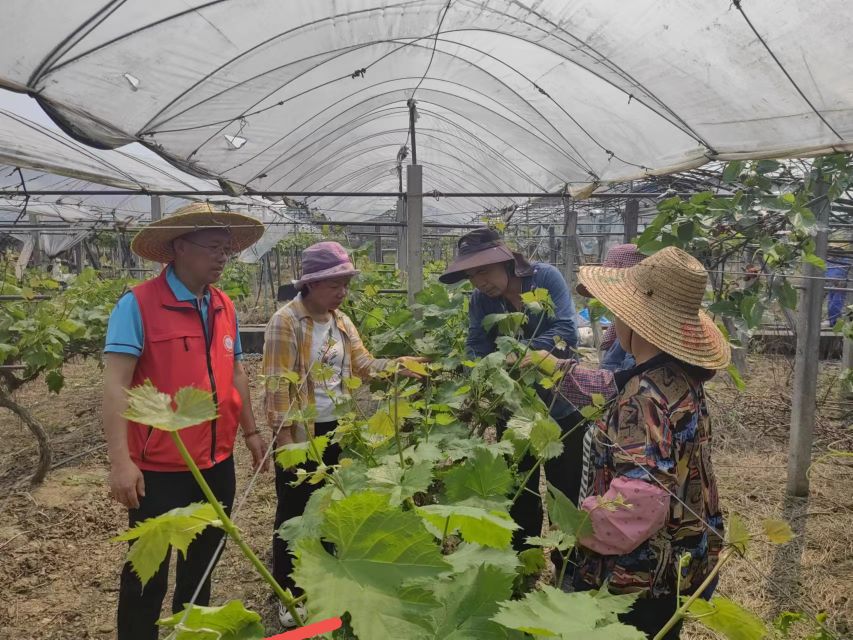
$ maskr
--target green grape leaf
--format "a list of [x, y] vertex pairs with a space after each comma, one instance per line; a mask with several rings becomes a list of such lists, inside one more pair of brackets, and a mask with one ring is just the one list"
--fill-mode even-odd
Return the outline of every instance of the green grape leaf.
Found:
[[734, 364], [730, 364], [728, 368], [727, 367], [727, 372], [738, 390], [742, 391], [746, 389], [746, 384], [741, 376], [739, 371]]
[[527, 576], [539, 574], [544, 570], [546, 563], [544, 552], [541, 547], [537, 547], [524, 550], [518, 556], [521, 563], [521, 571], [522, 575]]
[[59, 393], [64, 386], [65, 378], [60, 370], [53, 370], [48, 372], [45, 378], [49, 391], [55, 393]]
[[708, 628], [721, 634], [729, 640], [761, 640], [767, 636], [768, 630], [762, 621], [753, 614], [732, 601], [719, 596], [713, 596], [710, 601], [698, 599], [691, 604], [688, 610], [692, 617]]
[[560, 531], [549, 531], [543, 536], [539, 536], [527, 537], [525, 541], [529, 545], [546, 548], [553, 548], [559, 551], [564, 552], [572, 548], [576, 545], [576, 540], [573, 535], [564, 533]]
[[735, 513], [731, 513], [726, 528], [726, 543], [734, 548], [741, 554], [745, 553], [748, 543], [750, 542], [751, 536], [741, 518]]
[[823, 259], [816, 255], [812, 253], [804, 253], [802, 256], [803, 261], [813, 266], [822, 271], [826, 271], [826, 263]]
[[418, 493], [426, 492], [432, 482], [432, 462], [424, 461], [402, 470], [399, 466], [384, 465], [367, 470], [367, 475], [372, 489], [389, 494], [389, 500], [391, 504], [396, 506]]
[[57, 328], [64, 333], [73, 338], [79, 337], [85, 334], [86, 330], [86, 325], [80, 321], [70, 318], [65, 318], [57, 324]]
[[788, 542], [794, 538], [795, 536], [788, 522], [778, 519], [768, 519], [763, 521], [764, 532], [771, 543], [780, 545]]
[[522, 312], [505, 313], [489, 314], [483, 318], [482, 325], [486, 332], [490, 332], [496, 325], [499, 333], [503, 335], [512, 335], [516, 334], [526, 321], [526, 314]]
[[354, 494], [331, 504], [327, 510], [322, 528], [324, 538], [336, 546], [336, 555], [330, 555], [318, 539], [303, 539], [296, 546], [297, 561], [293, 577], [308, 595], [307, 604], [311, 618], [319, 620], [340, 616], [345, 612], [350, 613], [352, 629], [361, 638], [425, 638], [430, 636], [416, 621], [427, 615], [436, 605], [434, 598], [424, 590], [402, 589], [402, 583], [417, 579], [435, 579], [452, 568], [443, 558], [438, 546], [415, 513], [390, 506], [387, 495], [367, 491]]
[[498, 603], [511, 598], [512, 592], [513, 576], [493, 566], [482, 566], [462, 574], [456, 574], [450, 579], [422, 583], [422, 587], [431, 593], [439, 606], [432, 608], [422, 621], [422, 625], [430, 630], [428, 637], [434, 640], [504, 640], [507, 636], [506, 630], [490, 619], [498, 612]]
[[187, 548], [194, 538], [208, 526], [222, 526], [212, 505], [206, 503], [195, 503], [184, 507], [173, 509], [159, 516], [145, 520], [126, 532], [112, 539], [112, 541], [136, 541], [131, 546], [126, 558], [144, 586], [157, 571], [164, 560], [171, 544], [182, 554], [186, 555]]
[[589, 592], [567, 593], [549, 586], [544, 586], [541, 590], [528, 593], [523, 599], [500, 603], [500, 612], [491, 619], [505, 627], [539, 636], [555, 637], [566, 640], [645, 640], [646, 635], [630, 626], [612, 622], [615, 612], [613, 608], [622, 609], [622, 602], [614, 603], [609, 598], [597, 598]]
[[530, 442], [532, 450], [536, 456], [548, 460], [555, 458], [562, 454], [564, 447], [562, 441], [560, 440], [561, 432], [560, 428], [552, 418], [539, 416], [534, 422], [530, 432]]
[[354, 390], [360, 388], [362, 385], [362, 380], [357, 377], [347, 377], [342, 380], [345, 387], [350, 390]]
[[423, 364], [414, 360], [404, 359], [399, 361], [402, 366], [411, 372], [424, 377], [428, 377], [429, 373], [426, 368]]
[[600, 589], [588, 592], [598, 600], [605, 600], [604, 606], [612, 617], [605, 620], [609, 622], [618, 622], [617, 615], [628, 613], [632, 608], [639, 597], [641, 592], [625, 594], [612, 594], [608, 591], [606, 582]]
[[193, 426], [215, 419], [217, 414], [211, 393], [194, 387], [185, 387], [178, 390], [174, 398], [175, 409], [172, 408], [172, 398], [156, 389], [149, 379], [144, 384], [127, 391], [128, 401], [128, 409], [123, 415], [127, 419], [165, 431], [174, 431]]
[[463, 465], [455, 466], [444, 476], [443, 480], [448, 501], [492, 508], [508, 503], [507, 494], [513, 489], [514, 480], [503, 457], [494, 453], [483, 447], [477, 447]]
[[0, 364], [6, 363], [8, 359], [18, 354], [18, 349], [12, 345], [5, 343], [0, 343]]
[[435, 423], [441, 426], [446, 426], [453, 423], [456, 419], [452, 414], [446, 413], [437, 413], [432, 417]]
[[285, 521], [278, 530], [279, 537], [290, 543], [292, 548], [295, 543], [304, 538], [320, 538], [325, 513], [332, 501], [334, 491], [332, 486], [327, 485], [312, 492], [303, 511], [302, 515], [291, 518]]
[[592, 523], [587, 512], [579, 509], [557, 488], [548, 482], [547, 506], [550, 520], [563, 532], [571, 535], [578, 539], [592, 535], [593, 531]]
[[184, 610], [159, 620], [158, 626], [174, 629], [174, 635], [168, 636], [174, 640], [260, 640], [266, 637], [260, 615], [246, 609], [240, 601], [232, 600], [222, 606], [212, 607], [186, 604]]
[[774, 621], [774, 628], [776, 629], [782, 634], [783, 638], [788, 638], [793, 625], [799, 622], [806, 620], [807, 618], [803, 613], [787, 611], [783, 611]]
[[298, 465], [303, 464], [310, 460], [318, 464], [322, 464], [322, 456], [329, 443], [329, 438], [326, 436], [317, 436], [313, 438], [313, 447], [312, 442], [308, 441], [300, 443], [291, 443], [283, 446], [276, 450], [275, 458], [278, 465], [283, 469], [289, 469]]
[[395, 418], [398, 428], [404, 419], [414, 416], [415, 412], [412, 406], [408, 401], [392, 399], [382, 405], [368, 421], [368, 430], [372, 433], [387, 437], [393, 436], [395, 432]]
[[515, 576], [516, 571], [521, 565], [519, 558], [511, 548], [498, 549], [471, 543], [461, 542], [453, 552], [443, 558], [453, 566], [453, 573], [463, 573], [483, 565], [490, 566], [506, 573], [511, 576]]
[[509, 546], [513, 532], [520, 527], [509, 516], [506, 512], [498, 511], [490, 511], [482, 508], [463, 505], [428, 505], [417, 509], [417, 513], [430, 525], [429, 529], [440, 539], [449, 534], [459, 532], [464, 540], [490, 547], [501, 548]]

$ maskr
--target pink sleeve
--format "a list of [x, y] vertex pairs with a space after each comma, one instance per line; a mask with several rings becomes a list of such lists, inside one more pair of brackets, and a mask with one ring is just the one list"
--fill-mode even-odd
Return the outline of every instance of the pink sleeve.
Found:
[[560, 395], [577, 407], [584, 407], [592, 404], [592, 394], [601, 394], [607, 403], [618, 394], [613, 373], [607, 370], [589, 369], [580, 366], [576, 360], [568, 360], [559, 387]]
[[[583, 502], [581, 508], [589, 513], [595, 534], [584, 537], [579, 541], [583, 546], [603, 555], [624, 555], [631, 552], [665, 526], [669, 508], [669, 495], [664, 489], [642, 480], [622, 477], [617, 477], [613, 481], [604, 496], [589, 496]], [[600, 502], [615, 501], [620, 494], [629, 506], [610, 505], [606, 507], [599, 506]]]

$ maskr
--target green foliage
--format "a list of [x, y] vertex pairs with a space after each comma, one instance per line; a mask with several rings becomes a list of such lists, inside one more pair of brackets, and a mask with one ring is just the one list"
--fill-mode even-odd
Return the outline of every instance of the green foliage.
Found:
[[329, 438], [326, 436], [317, 436], [307, 442], [287, 444], [276, 450], [275, 460], [278, 465], [284, 469], [289, 469], [310, 460], [318, 464], [322, 464], [323, 460], [323, 454], [329, 443]]
[[389, 505], [387, 496], [368, 491], [358, 493], [333, 503], [327, 509], [322, 527], [322, 537], [335, 545], [337, 555], [331, 556], [317, 539], [303, 539], [296, 546], [297, 563], [294, 578], [310, 594], [319, 594], [308, 599], [309, 614], [318, 620], [350, 613], [352, 629], [361, 638], [405, 637], [410, 638], [429, 637], [417, 621], [429, 615], [430, 610], [436, 606], [434, 596], [424, 589], [403, 589], [404, 583], [421, 578], [437, 579], [439, 575], [450, 570], [452, 566], [442, 559], [439, 547], [415, 514]]
[[726, 544], [734, 548], [739, 553], [743, 555], [746, 551], [749, 543], [751, 539], [751, 535], [740, 517], [735, 513], [731, 513], [728, 519], [726, 530]]
[[[42, 374], [46, 374], [49, 389], [54, 392], [61, 390], [64, 380], [62, 373], [63, 364], [74, 356], [98, 355], [102, 350], [110, 311], [130, 282], [126, 280], [102, 280], [94, 269], [88, 269], [76, 277], [64, 289], [62, 284], [37, 271], [28, 271], [23, 282], [15, 280], [14, 270], [7, 257], [0, 278], [0, 294], [22, 296], [21, 301], [4, 301], [0, 306], [0, 364], [24, 366], [20, 374], [8, 373], [4, 378], [5, 386], [11, 390]], [[35, 299], [36, 295], [46, 295], [48, 299]]]
[[488, 547], [503, 548], [509, 546], [513, 531], [520, 528], [505, 511], [492, 510], [464, 505], [428, 505], [417, 509], [418, 513], [429, 526], [427, 527], [440, 539], [444, 539], [447, 535], [459, 533], [466, 542], [479, 544]]
[[449, 580], [423, 582], [419, 586], [431, 594], [437, 606], [431, 607], [420, 623], [429, 631], [426, 637], [436, 640], [502, 640], [507, 638], [506, 630], [490, 619], [498, 612], [498, 604], [511, 596], [513, 577], [497, 566], [484, 564], [462, 573], [457, 573]]
[[593, 534], [592, 524], [588, 513], [579, 509], [558, 489], [549, 483], [548, 487], [547, 506], [550, 520], [564, 533], [579, 539]]
[[165, 431], [176, 431], [212, 420], [217, 417], [216, 407], [209, 392], [193, 387], [182, 388], [175, 395], [174, 400], [167, 394], [159, 392], [150, 381], [146, 380], [144, 384], [127, 391], [128, 407], [124, 415], [127, 419]]
[[161, 627], [173, 629], [173, 635], [168, 636], [176, 640], [260, 640], [266, 637], [260, 616], [254, 612], [246, 610], [242, 603], [235, 599], [222, 606], [212, 607], [193, 605], [186, 605], [184, 610], [157, 621]]
[[530, 593], [520, 600], [501, 603], [499, 613], [491, 619], [507, 628], [529, 633], [536, 638], [553, 637], [567, 640], [645, 640], [645, 634], [618, 621], [617, 614], [623, 612], [636, 596], [617, 596], [599, 597], [589, 592], [567, 593], [546, 585], [542, 590]]
[[[804, 635], [796, 636], [804, 639], [802, 640], [835, 640], [837, 636], [829, 632], [826, 626], [828, 615], [826, 612], [821, 612], [816, 615], [814, 619], [810, 619], [807, 615], [797, 612], [784, 611], [774, 621], [773, 627], [785, 639], [791, 637], [791, 629], [798, 628]], [[808, 631], [802, 631], [804, 626], [809, 627]]]
[[505, 507], [508, 502], [508, 496], [514, 487], [514, 481], [504, 456], [479, 446], [463, 464], [455, 466], [443, 476], [446, 495], [450, 502], [488, 508]]
[[145, 520], [126, 532], [114, 538], [113, 541], [136, 541], [130, 548], [127, 559], [144, 586], [157, 571], [171, 546], [185, 555], [191, 541], [208, 526], [221, 526], [212, 506], [206, 503], [194, 503], [189, 506], [173, 509], [159, 516]]
[[[814, 196], [817, 175], [829, 185], [829, 202], [840, 196], [853, 180], [853, 163], [850, 155], [836, 154], [815, 159], [812, 172], [798, 179], [780, 162], [769, 160], [729, 163], [723, 173], [723, 180], [734, 187], [732, 196], [719, 196], [710, 192], [698, 193], [687, 199], [675, 197], [664, 200], [658, 204], [658, 214], [636, 241], [643, 253], [651, 254], [667, 246], [678, 246], [700, 259], [712, 273], [713, 298], [710, 310], [727, 318], [741, 331], [748, 333], [760, 326], [766, 312], [776, 309], [791, 310], [797, 306], [797, 292], [787, 278], [795, 275], [804, 262], [825, 270], [825, 262], [814, 254], [817, 223], [812, 207], [821, 202]], [[743, 260], [747, 261], [746, 274], [737, 273], [728, 279], [715, 275], [725, 269], [726, 262]]]
[[258, 266], [257, 264], [248, 264], [234, 260], [230, 260], [226, 265], [221, 277], [216, 286], [226, 293], [234, 302], [243, 301], [251, 295], [252, 282], [255, 277]]
[[768, 630], [760, 619], [737, 604], [730, 600], [719, 596], [713, 596], [709, 602], [698, 597], [690, 606], [688, 610], [691, 617], [700, 620], [702, 624], [719, 633], [729, 640], [761, 640], [767, 636]]

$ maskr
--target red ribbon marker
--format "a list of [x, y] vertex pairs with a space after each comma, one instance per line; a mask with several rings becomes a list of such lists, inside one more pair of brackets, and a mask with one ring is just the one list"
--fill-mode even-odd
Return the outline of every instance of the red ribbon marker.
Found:
[[311, 624], [280, 634], [268, 638], [265, 640], [304, 640], [316, 637], [322, 634], [336, 630], [342, 626], [342, 622], [340, 618], [333, 618]]

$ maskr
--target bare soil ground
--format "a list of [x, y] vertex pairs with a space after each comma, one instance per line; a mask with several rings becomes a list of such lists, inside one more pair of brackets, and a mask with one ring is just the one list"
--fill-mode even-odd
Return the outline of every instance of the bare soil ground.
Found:
[[[108, 541], [126, 527], [126, 511], [109, 499], [105, 482], [108, 468], [100, 429], [101, 372], [94, 361], [69, 365], [67, 387], [55, 397], [38, 381], [17, 396], [50, 429], [57, 466], [41, 487], [31, 488], [27, 481], [37, 455], [30, 433], [11, 413], [0, 411], [0, 637], [18, 640], [112, 638], [119, 572], [126, 546]], [[715, 462], [725, 508], [741, 515], [752, 529], [759, 531], [762, 518], [788, 518], [799, 537], [784, 549], [754, 543], [746, 558], [734, 561], [725, 572], [718, 591], [769, 621], [781, 610], [829, 611], [831, 627], [840, 637], [853, 637], [853, 466], [848, 458], [822, 458], [831, 449], [853, 451], [853, 432], [848, 405], [846, 418], [832, 387], [838, 367], [822, 364], [821, 399], [809, 499], [785, 501], [791, 363], [783, 358], [752, 358], [747, 391], [739, 393], [723, 378], [709, 385], [716, 422]], [[265, 587], [233, 545], [228, 545], [214, 577], [214, 602], [238, 598], [263, 615], [269, 633], [278, 632], [274, 606]], [[237, 520], [249, 543], [263, 558], [268, 556], [275, 500], [271, 473], [260, 479]], [[238, 494], [251, 477], [247, 452], [238, 444]], [[682, 634], [683, 639], [715, 637], [691, 623]], [[256, 363], [249, 363], [250, 374], [256, 372]]]

